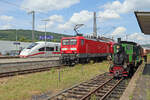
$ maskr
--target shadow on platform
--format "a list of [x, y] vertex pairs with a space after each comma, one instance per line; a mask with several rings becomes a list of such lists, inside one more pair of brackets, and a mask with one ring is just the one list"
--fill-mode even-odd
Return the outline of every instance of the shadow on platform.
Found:
[[150, 64], [145, 64], [145, 66], [142, 74], [145, 75], [150, 75]]

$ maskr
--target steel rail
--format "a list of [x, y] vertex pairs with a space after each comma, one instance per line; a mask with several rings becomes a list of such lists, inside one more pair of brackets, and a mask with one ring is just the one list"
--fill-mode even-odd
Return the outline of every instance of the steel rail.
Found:
[[79, 100], [85, 100], [98, 90], [106, 84], [110, 82], [113, 78], [112, 78], [108, 80], [98, 87], [92, 91], [90, 92], [86, 95]]
[[54, 67], [49, 67], [39, 68], [29, 69], [25, 70], [13, 71], [0, 73], [0, 78], [6, 77], [19, 75], [32, 73], [46, 71], [50, 70], [50, 69], [55, 67], [57, 69], [62, 68], [58, 66], [52, 66]]
[[[46, 100], [58, 100], [56, 99], [59, 95], [60, 96], [64, 93], [68, 93], [68, 91], [73, 89], [85, 83], [88, 83], [86, 84], [93, 82], [97, 80], [97, 78], [104, 78], [105, 76], [106, 74], [107, 76], [107, 73], [103, 73], [105, 74], [98, 75], [91, 79], [87, 81], [81, 82], [75, 85], [70, 88], [64, 90], [52, 96], [47, 98]], [[110, 78], [106, 80], [102, 80], [105, 81], [109, 80], [110, 82]], [[62, 100], [64, 100], [63, 98]], [[112, 78], [111, 79], [112, 81]], [[89, 86], [89, 88], [90, 88], [90, 87]], [[66, 100], [67, 100], [67, 99], [66, 98]]]
[[[52, 66], [47, 67], [33, 68], [29, 68], [28, 66], [28, 69], [24, 69], [15, 71], [11, 71], [1, 72], [0, 74], [0, 78], [13, 76], [25, 74], [38, 72], [47, 71], [51, 69], [52, 68], [57, 68], [55, 69], [64, 68], [59, 66], [61, 65], [57, 64], [53, 64]], [[58, 61], [56, 60], [51, 60], [54, 61]], [[31, 63], [30, 61], [29, 63]], [[26, 61], [26, 63], [27, 63], [27, 62]]]
[[[113, 78], [109, 80], [104, 83], [92, 91], [90, 92], [86, 95], [79, 100], [86, 100], [88, 98], [97, 91], [105, 85], [110, 82]], [[124, 79], [120, 79], [106, 94], [104, 94], [103, 98], [102, 96], [100, 100], [104, 100], [106, 96], [108, 96], [111, 91]]]
[[118, 87], [118, 84], [124, 79], [122, 78], [109, 90], [102, 98], [101, 96], [100, 100], [104, 100], [113, 90], [117, 85]]
[[0, 66], [7, 65], [16, 64], [20, 65], [18, 64], [23, 64], [36, 63], [47, 62], [51, 61], [49, 62], [56, 61], [60, 61], [58, 60], [42, 60], [40, 61], [28, 61], [18, 62], [14, 62], [4, 63], [0, 63]]

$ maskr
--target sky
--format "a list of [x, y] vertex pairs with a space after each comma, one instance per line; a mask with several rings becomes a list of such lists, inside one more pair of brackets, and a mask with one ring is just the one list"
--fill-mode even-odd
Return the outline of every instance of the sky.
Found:
[[133, 11], [150, 11], [150, 0], [0, 0], [0, 29], [32, 29], [32, 15], [28, 13], [35, 10], [35, 30], [44, 31], [45, 29], [45, 22], [41, 20], [49, 19], [46, 22], [46, 30], [49, 32], [53, 32], [72, 35], [76, 35], [73, 29], [76, 24], [84, 24], [79, 30], [79, 32], [85, 35], [90, 35], [93, 31], [93, 12], [96, 12], [97, 20], [97, 27], [98, 35], [100, 36], [104, 36], [116, 39], [120, 36], [123, 40], [127, 40], [136, 42], [142, 44], [150, 44], [150, 36], [142, 34]]

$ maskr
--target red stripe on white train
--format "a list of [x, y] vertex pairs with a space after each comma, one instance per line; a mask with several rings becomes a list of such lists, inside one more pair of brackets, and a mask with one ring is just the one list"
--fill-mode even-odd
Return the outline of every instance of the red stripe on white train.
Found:
[[20, 55], [18, 56], [24, 58], [37, 55], [44, 54], [46, 53], [44, 52], [38, 52], [40, 53], [36, 53], [31, 55]]
[[[34, 56], [38, 55], [45, 54], [45, 52], [38, 52], [40, 53], [36, 53], [31, 55], [19, 55], [19, 57], [24, 58]], [[59, 52], [52, 52], [52, 54], [62, 54]]]

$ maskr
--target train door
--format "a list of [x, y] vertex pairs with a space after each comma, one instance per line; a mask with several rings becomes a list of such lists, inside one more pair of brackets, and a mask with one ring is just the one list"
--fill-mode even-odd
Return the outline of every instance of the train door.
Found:
[[60, 52], [60, 47], [57, 45], [56, 44], [53, 54], [52, 52], [53, 56], [59, 56]]
[[46, 52], [48, 56], [55, 56], [51, 53], [53, 53], [55, 49], [54, 46], [52, 47], [46, 47]]
[[54, 47], [50, 47], [46, 46], [47, 47], [43, 47], [38, 50], [41, 52], [45, 52], [42, 54], [45, 54], [41, 56], [53, 56], [52, 53], [53, 51], [54, 53]]
[[110, 51], [111, 48], [109, 43], [107, 46], [107, 53], [110, 53], [111, 49]]
[[88, 49], [89, 45], [87, 44], [89, 44], [87, 40], [86, 39], [85, 48], [86, 57], [88, 57], [89, 50]]
[[85, 51], [84, 46], [84, 39], [80, 39], [80, 53], [84, 53], [84, 49]]

